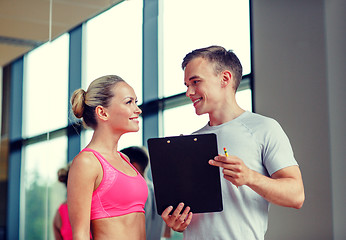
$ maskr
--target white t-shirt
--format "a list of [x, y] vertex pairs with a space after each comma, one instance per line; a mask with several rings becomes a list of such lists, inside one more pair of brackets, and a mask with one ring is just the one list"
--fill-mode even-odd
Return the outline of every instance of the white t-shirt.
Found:
[[[253, 113], [247, 111], [235, 119], [231, 121], [218, 126], [211, 126], [207, 125], [193, 134], [211, 133], [215, 133], [217, 136], [219, 154], [224, 154], [223, 148], [226, 147], [229, 155], [234, 155], [243, 160], [247, 167], [264, 175], [269, 176], [281, 169], [290, 166], [297, 165], [289, 140], [280, 125], [273, 119]], [[220, 168], [221, 183], [223, 203], [223, 212], [195, 214], [193, 216], [192, 222], [184, 232], [184, 240], [244, 240], [263, 239], [267, 228], [269, 206], [269, 202], [267, 201], [247, 186], [236, 187], [224, 178]]]

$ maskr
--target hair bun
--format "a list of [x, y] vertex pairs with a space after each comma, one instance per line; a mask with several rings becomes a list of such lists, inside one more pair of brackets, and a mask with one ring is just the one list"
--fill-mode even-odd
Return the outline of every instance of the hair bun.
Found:
[[64, 168], [60, 168], [62, 169], [59, 169], [58, 174], [58, 178], [59, 182], [65, 183], [67, 182], [68, 174], [68, 170]]
[[82, 89], [78, 89], [73, 92], [71, 99], [72, 110], [74, 114], [77, 118], [82, 118], [84, 112], [85, 96], [86, 92]]

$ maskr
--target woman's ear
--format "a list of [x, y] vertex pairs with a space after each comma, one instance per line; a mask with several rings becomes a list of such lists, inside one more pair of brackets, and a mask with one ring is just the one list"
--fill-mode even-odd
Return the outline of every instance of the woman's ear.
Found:
[[100, 120], [104, 120], [104, 121], [108, 119], [108, 115], [107, 111], [103, 106], [99, 105], [95, 108], [96, 117], [100, 119]]

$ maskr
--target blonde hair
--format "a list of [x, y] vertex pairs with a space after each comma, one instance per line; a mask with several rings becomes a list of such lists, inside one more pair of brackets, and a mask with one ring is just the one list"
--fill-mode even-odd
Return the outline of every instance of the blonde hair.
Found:
[[111, 99], [114, 95], [112, 90], [115, 85], [120, 82], [125, 82], [121, 77], [114, 75], [108, 75], [95, 79], [89, 86], [86, 92], [82, 89], [78, 89], [73, 92], [71, 99], [72, 110], [74, 114], [78, 118], [82, 118], [85, 125], [94, 129], [96, 128], [97, 124], [95, 113], [95, 108], [98, 106], [108, 107]]

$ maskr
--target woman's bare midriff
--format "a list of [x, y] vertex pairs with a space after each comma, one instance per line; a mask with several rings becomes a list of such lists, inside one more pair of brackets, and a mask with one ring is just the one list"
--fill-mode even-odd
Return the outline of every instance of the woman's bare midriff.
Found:
[[93, 238], [95, 240], [146, 240], [145, 225], [145, 216], [143, 212], [135, 212], [125, 215], [116, 217], [97, 219], [91, 221], [91, 227]]

